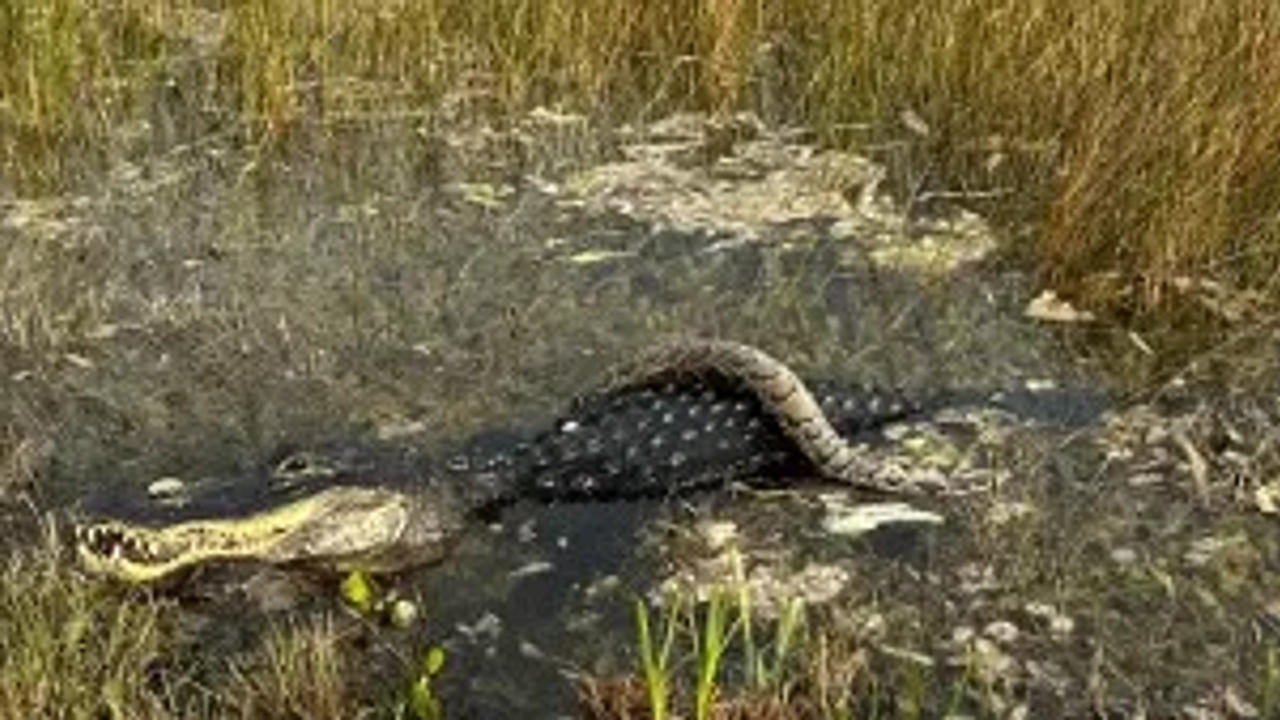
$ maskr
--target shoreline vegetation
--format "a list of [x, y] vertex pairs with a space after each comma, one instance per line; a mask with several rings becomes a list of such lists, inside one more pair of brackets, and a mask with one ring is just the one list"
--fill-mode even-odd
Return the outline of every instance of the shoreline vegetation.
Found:
[[[955, 0], [890, 3], [877, 0], [713, 0], [623, 4], [588, 0], [388, 1], [210, 2], [129, 0], [0, 1], [0, 177], [11, 194], [37, 192], [72, 185], [86, 158], [100, 163], [135, 146], [172, 144], [180, 133], [228, 129], [265, 148], [283, 144], [305, 127], [324, 133], [356, 118], [477, 118], [494, 121], [541, 105], [587, 114], [604, 123], [649, 119], [680, 110], [759, 113], [767, 123], [812, 127], [826, 142], [887, 154], [896, 193], [967, 196], [1010, 229], [1014, 247], [1057, 292], [1119, 317], [1222, 315], [1222, 293], [1247, 304], [1275, 298], [1280, 255], [1280, 8], [1264, 0], [1175, 2]], [[184, 132], [157, 126], [155, 107], [185, 107], [192, 121]]]

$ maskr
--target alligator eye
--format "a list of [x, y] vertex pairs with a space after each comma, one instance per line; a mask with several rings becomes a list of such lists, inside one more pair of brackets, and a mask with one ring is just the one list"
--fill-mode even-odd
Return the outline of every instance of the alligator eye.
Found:
[[299, 452], [286, 458], [279, 463], [271, 473], [275, 478], [293, 479], [302, 478], [331, 478], [337, 473], [332, 466], [310, 452]]
[[306, 473], [310, 466], [309, 460], [306, 456], [295, 455], [287, 458], [280, 462], [275, 471], [275, 475], [294, 475]]

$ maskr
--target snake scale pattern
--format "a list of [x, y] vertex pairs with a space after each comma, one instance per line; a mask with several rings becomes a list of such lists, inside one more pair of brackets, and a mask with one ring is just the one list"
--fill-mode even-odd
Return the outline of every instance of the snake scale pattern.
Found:
[[[624, 393], [664, 379], [677, 385], [688, 377], [698, 381], [713, 375], [738, 384], [754, 396], [794, 446], [824, 478], [862, 489], [890, 493], [903, 492], [903, 486], [883, 479], [874, 479], [865, 464], [865, 459], [834, 427], [823, 406], [799, 376], [784, 363], [756, 347], [728, 340], [679, 339], [661, 343], [643, 355], [635, 366], [619, 368], [606, 386], [608, 393]], [[858, 420], [864, 425], [873, 426], [904, 417], [920, 409], [899, 396], [866, 392], [860, 410], [864, 415]]]

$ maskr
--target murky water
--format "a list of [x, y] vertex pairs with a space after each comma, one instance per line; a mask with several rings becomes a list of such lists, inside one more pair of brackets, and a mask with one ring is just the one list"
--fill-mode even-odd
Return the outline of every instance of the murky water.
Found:
[[[1003, 455], [978, 426], [952, 422], [964, 465], [985, 480], [998, 477], [1008, 499], [1036, 503], [1049, 529], [1024, 531], [1026, 545], [1070, 543], [1053, 520], [1108, 506], [1090, 483], [1105, 468], [1095, 447], [1070, 442], [1080, 427], [1098, 427], [1107, 394], [1074, 364], [1059, 336], [1021, 316], [1030, 293], [1020, 275], [980, 262], [942, 273], [886, 262], [885, 243], [847, 232], [848, 218], [830, 215], [760, 219], [743, 230], [748, 212], [712, 213], [736, 196], [716, 177], [691, 215], [664, 214], [670, 186], [612, 184], [600, 199], [571, 190], [575, 176], [619, 155], [622, 142], [602, 136], [582, 139], [579, 157], [533, 153], [517, 168], [499, 156], [450, 154], [406, 128], [380, 127], [348, 138], [346, 150], [325, 158], [304, 154], [275, 163], [211, 141], [121, 165], [106, 184], [78, 198], [10, 207], [0, 229], [14, 268], [47, 278], [40, 301], [58, 305], [56, 342], [38, 352], [12, 352], [10, 407], [48, 419], [53, 431], [42, 498], [65, 507], [102, 488], [141, 487], [160, 477], [253, 476], [285, 448], [382, 435], [438, 453], [481, 429], [548, 420], [609, 367], [666, 332], [712, 335], [760, 344], [810, 378], [902, 386], [910, 392], [1015, 390], [1002, 403], [1021, 420], [1002, 431]], [[400, 592], [420, 599], [424, 622], [392, 639], [407, 649], [442, 643], [450, 657], [441, 685], [453, 717], [552, 717], [570, 713], [574, 697], [563, 671], [615, 672], [632, 663], [631, 597], [650, 594], [674, 561], [653, 538], [700, 518], [731, 519], [747, 538], [784, 538], [789, 562], [837, 564], [856, 581], [934, 608], [936, 619], [903, 626], [948, 632], [937, 578], [967, 578], [962, 567], [990, 559], [1013, 576], [1022, 571], [989, 523], [993, 503], [938, 499], [920, 501], [946, 518], [944, 526], [891, 526], [854, 540], [811, 531], [819, 514], [810, 492], [784, 501], [724, 495], [659, 502], [512, 507], [495, 527], [474, 527], [446, 562], [396, 579]], [[925, 449], [938, 440], [919, 428], [905, 428], [906, 446]], [[921, 230], [904, 229], [902, 242], [932, 247]], [[193, 632], [208, 638], [234, 631], [213, 622]], [[1025, 393], [1027, 380], [1060, 388], [1049, 394]]]

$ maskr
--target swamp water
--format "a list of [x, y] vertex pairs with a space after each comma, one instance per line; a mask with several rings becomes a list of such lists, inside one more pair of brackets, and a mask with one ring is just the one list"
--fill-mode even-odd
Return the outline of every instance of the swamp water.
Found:
[[[729, 528], [752, 576], [781, 594], [809, 592], [815, 613], [888, 664], [887, 686], [905, 665], [938, 680], [933, 708], [942, 711], [962, 675], [962, 706], [1002, 713], [1024, 705], [1038, 717], [1093, 707], [1210, 706], [1238, 688], [1218, 661], [1257, 670], [1276, 631], [1228, 608], [1262, 608], [1274, 592], [1275, 546], [1257, 544], [1258, 518], [1232, 505], [1213, 505], [1186, 488], [1187, 458], [1158, 413], [1106, 417], [1101, 385], [1072, 362], [1070, 339], [1022, 316], [1030, 288], [988, 257], [995, 244], [979, 217], [952, 207], [913, 215], [889, 199], [871, 162], [822, 149], [743, 121], [727, 150], [707, 143], [712, 125], [691, 116], [609, 134], [590, 130], [581, 119], [537, 112], [507, 131], [374, 126], [349, 129], [327, 158], [258, 159], [207, 140], [117, 166], [105, 186], [84, 196], [9, 204], [0, 227], [17, 271], [45, 279], [32, 293], [69, 339], [10, 368], [13, 401], [58, 420], [39, 497], [60, 508], [106, 486], [249, 472], [289, 448], [349, 437], [391, 437], [435, 451], [483, 429], [551, 416], [614, 364], [665, 333], [713, 335], [761, 345], [809, 377], [932, 390], [1011, 391], [1013, 414], [970, 408], [894, 428], [876, 450], [887, 464], [970, 492], [906, 500], [944, 522], [889, 525], [854, 539], [823, 530], [824, 520], [842, 512], [813, 489], [767, 499], [734, 492], [662, 502], [513, 508], [493, 527], [473, 527], [446, 562], [395, 579], [398, 592], [419, 602], [421, 619], [407, 631], [376, 631], [367, 648], [388, 692], [401, 683], [395, 665], [433, 643], [449, 657], [438, 684], [449, 717], [554, 717], [573, 714], [576, 701], [564, 671], [606, 675], [635, 669], [631, 598], [674, 586], [692, 595], [715, 573], [677, 550], [702, 527]], [[246, 595], [215, 570], [179, 593], [184, 639], [210, 662], [251, 645], [264, 620], [336, 609], [339, 599], [288, 579]], [[1195, 542], [1224, 537], [1199, 556], [1185, 559]], [[1153, 642], [1165, 658], [1147, 666], [1142, 647]]]

